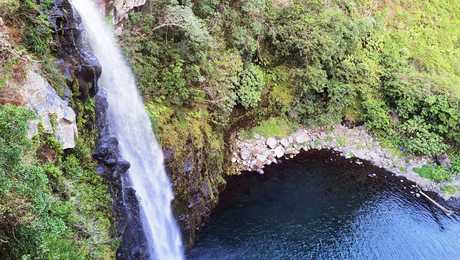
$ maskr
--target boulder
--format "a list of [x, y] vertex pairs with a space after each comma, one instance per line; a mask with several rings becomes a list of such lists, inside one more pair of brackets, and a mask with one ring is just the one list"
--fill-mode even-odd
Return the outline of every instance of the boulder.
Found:
[[274, 150], [274, 151], [276, 158], [280, 158], [284, 156], [285, 153], [285, 149], [281, 146], [277, 146]]
[[450, 168], [452, 165], [452, 163], [447, 154], [442, 154], [437, 156], [436, 157], [436, 162], [441, 166], [446, 168]]
[[271, 137], [266, 140], [266, 144], [269, 148], [273, 149], [277, 146], [278, 142], [278, 140], [276, 138], [272, 137]]
[[[75, 141], [77, 134], [76, 115], [72, 108], [63, 100], [59, 96], [56, 92], [42, 76], [33, 69], [29, 69], [26, 80], [21, 87], [22, 95], [25, 100], [25, 105], [36, 113], [44, 127], [44, 131], [48, 133], [54, 133], [56, 138], [61, 144], [63, 149], [74, 148], [76, 143]], [[28, 135], [31, 137], [37, 134], [38, 127], [37, 126], [39, 122], [34, 120], [29, 123], [29, 130]]]
[[240, 154], [241, 159], [245, 161], [249, 160], [251, 157], [251, 151], [247, 148], [245, 147], [241, 149]]
[[295, 133], [294, 134], [294, 141], [299, 144], [306, 143], [309, 139], [309, 137], [307, 133], [303, 130], [299, 130]]
[[289, 147], [291, 143], [289, 139], [287, 138], [282, 138], [280, 141], [281, 145], [285, 147], [286, 148], [288, 148]]
[[262, 153], [263, 154], [260, 154], [256, 155], [256, 159], [259, 161], [264, 162], [267, 160], [267, 155]]

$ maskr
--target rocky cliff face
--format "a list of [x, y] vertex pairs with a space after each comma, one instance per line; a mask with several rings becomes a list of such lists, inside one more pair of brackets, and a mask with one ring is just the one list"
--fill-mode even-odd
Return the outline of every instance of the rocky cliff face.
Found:
[[60, 143], [63, 149], [75, 148], [78, 131], [76, 123], [76, 115], [74, 111], [67, 102], [60, 98], [56, 92], [46, 80], [35, 70], [32, 67], [27, 73], [26, 80], [24, 84], [20, 87], [27, 106], [39, 116], [38, 120], [31, 121], [29, 125], [29, 137], [32, 137], [38, 133], [38, 124], [42, 122], [45, 133], [54, 133], [56, 138]]
[[[217, 205], [219, 200], [219, 193], [225, 186], [223, 158], [223, 151], [219, 151], [209, 146], [199, 146], [196, 144], [197, 140], [190, 137], [184, 147], [180, 147], [181, 153], [178, 147], [173, 147], [163, 144], [166, 168], [174, 186], [175, 198], [173, 202], [176, 218], [182, 230], [182, 234], [184, 242], [187, 246], [191, 246], [195, 240], [199, 231]], [[160, 136], [160, 141], [163, 141]]]
[[134, 9], [142, 6], [146, 4], [146, 0], [114, 0], [112, 4], [113, 8], [113, 15], [114, 21], [117, 25], [119, 23], [128, 16], [129, 12]]
[[65, 0], [56, 0], [54, 7], [50, 16], [50, 20], [54, 30], [54, 37], [56, 42], [59, 59], [59, 65], [62, 72], [67, 81], [67, 85], [71, 88], [75, 88], [79, 95], [79, 99], [84, 100], [95, 95], [97, 91], [97, 80], [101, 73], [101, 68], [97, 60], [85, 42], [85, 36], [80, 17], [73, 9], [69, 1]]

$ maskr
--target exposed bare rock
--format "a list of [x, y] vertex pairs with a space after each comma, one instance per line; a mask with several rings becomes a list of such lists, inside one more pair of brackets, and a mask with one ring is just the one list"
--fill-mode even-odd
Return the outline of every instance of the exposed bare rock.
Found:
[[[42, 76], [32, 68], [27, 73], [27, 77], [25, 82], [21, 87], [22, 96], [24, 97], [27, 108], [28, 107], [36, 113], [40, 119], [46, 132], [50, 133], [54, 133], [57, 139], [62, 145], [63, 149], [74, 148], [75, 146], [75, 140], [77, 135], [76, 116], [73, 110], [65, 101], [60, 98], [56, 92]], [[37, 132], [38, 121], [35, 120], [30, 122], [29, 131], [29, 136], [34, 136]], [[54, 128], [53, 130], [53, 125], [55, 122]]]
[[242, 160], [247, 160], [251, 157], [251, 153], [249, 149], [245, 148], [247, 149], [244, 148], [242, 149], [241, 150], [240, 155]]
[[113, 3], [114, 15], [113, 13], [114, 21], [116, 24], [120, 22], [128, 16], [129, 12], [135, 8], [145, 5], [146, 1], [147, 0], [114, 0]]
[[280, 141], [281, 145], [285, 148], [288, 148], [292, 142], [292, 139], [290, 142], [289, 138], [282, 138]]
[[278, 140], [276, 138], [272, 137], [271, 137], [267, 139], [266, 144], [269, 148], [273, 149], [277, 146], [278, 142]]
[[305, 143], [309, 140], [308, 135], [305, 130], [301, 129], [300, 129], [295, 133], [294, 133], [293, 137], [295, 142], [299, 144]]
[[444, 167], [448, 168], [452, 166], [452, 163], [447, 154], [443, 154], [436, 157], [436, 162], [440, 165]]
[[285, 153], [285, 149], [281, 146], [277, 146], [274, 150], [275, 155], [278, 159], [279, 158], [283, 157]]
[[[278, 162], [277, 158], [292, 158], [302, 151], [317, 150], [332, 150], [341, 154], [344, 158], [358, 160], [361, 166], [362, 161], [367, 161], [376, 166], [391, 172], [396, 175], [402, 176], [414, 182], [423, 189], [435, 192], [447, 199], [451, 197], [460, 197], [460, 192], [453, 195], [444, 193], [441, 188], [444, 185], [460, 185], [460, 177], [450, 183], [436, 183], [417, 174], [414, 169], [433, 162], [432, 158], [424, 157], [402, 156], [395, 154], [381, 146], [378, 141], [369, 134], [365, 127], [360, 127], [348, 128], [342, 125], [337, 125], [330, 130], [314, 129], [300, 129], [291, 135], [278, 140], [274, 138], [266, 138], [258, 136], [255, 140], [237, 140], [236, 144], [237, 152], [233, 155], [238, 157], [234, 159], [235, 168], [240, 171], [253, 171], [261, 173], [264, 167]], [[450, 159], [445, 155], [436, 157], [437, 163], [446, 167], [450, 165]]]

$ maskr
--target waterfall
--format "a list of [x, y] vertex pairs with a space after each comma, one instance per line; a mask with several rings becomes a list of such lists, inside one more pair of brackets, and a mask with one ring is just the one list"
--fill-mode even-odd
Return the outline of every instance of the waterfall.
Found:
[[81, 17], [86, 33], [87, 40], [102, 68], [102, 73], [98, 83], [99, 87], [98, 94], [105, 96], [108, 104], [107, 116], [110, 134], [118, 139], [121, 156], [131, 164], [128, 173], [129, 185], [135, 190], [140, 206], [140, 214], [143, 228], [148, 245], [150, 259], [168, 260], [183, 259], [183, 248], [179, 231], [171, 210], [171, 202], [173, 198], [172, 188], [164, 168], [162, 151], [156, 140], [152, 130], [150, 120], [136, 86], [135, 78], [131, 70], [125, 61], [122, 53], [116, 41], [112, 28], [106, 24], [105, 19], [92, 0], [71, 0], [72, 4]]

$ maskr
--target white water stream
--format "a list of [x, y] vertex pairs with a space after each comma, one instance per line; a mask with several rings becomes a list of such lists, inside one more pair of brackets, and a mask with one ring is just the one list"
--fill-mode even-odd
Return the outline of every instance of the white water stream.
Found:
[[101, 64], [102, 74], [99, 80], [99, 95], [105, 95], [109, 104], [107, 114], [109, 125], [110, 133], [118, 139], [122, 157], [130, 163], [129, 176], [130, 185], [135, 189], [140, 204], [143, 227], [147, 237], [150, 259], [167, 260], [183, 259], [183, 248], [179, 231], [171, 210], [171, 202], [173, 198], [173, 194], [170, 182], [164, 168], [162, 151], [156, 140], [152, 130], [150, 120], [145, 110], [144, 105], [137, 89], [135, 78], [130, 68], [127, 64], [118, 45], [112, 29], [106, 22], [105, 18], [99, 11], [94, 2], [90, 0], [70, 0], [80, 15], [87, 34], [89, 44]]

